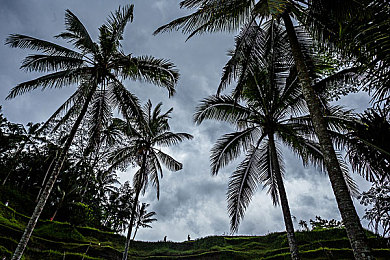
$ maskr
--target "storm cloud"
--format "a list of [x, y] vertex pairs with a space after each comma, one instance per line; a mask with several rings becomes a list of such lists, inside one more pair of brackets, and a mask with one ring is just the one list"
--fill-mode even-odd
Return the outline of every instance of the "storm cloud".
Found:
[[[226, 190], [229, 178], [237, 163], [233, 163], [220, 171], [219, 175], [214, 177], [210, 175], [209, 162], [209, 153], [210, 149], [219, 136], [234, 129], [224, 123], [206, 122], [200, 126], [193, 125], [192, 117], [195, 108], [201, 99], [215, 93], [224, 64], [228, 58], [226, 53], [234, 45], [234, 34], [220, 34], [196, 36], [188, 41], [179, 31], [153, 36], [153, 31], [160, 26], [186, 14], [186, 10], [180, 10], [176, 0], [144, 0], [126, 1], [86, 0], [82, 1], [74, 0], [61, 1], [57, 0], [2, 0], [0, 8], [0, 36], [3, 44], [8, 35], [14, 33], [24, 34], [63, 44], [52, 37], [64, 30], [64, 10], [69, 9], [79, 17], [95, 40], [98, 33], [97, 28], [104, 23], [107, 16], [120, 5], [131, 3], [135, 5], [133, 22], [126, 29], [123, 44], [124, 51], [135, 56], [144, 55], [151, 55], [158, 58], [170, 59], [179, 68], [181, 76], [175, 96], [168, 98], [168, 94], [165, 90], [151, 85], [138, 82], [126, 82], [126, 86], [144, 102], [150, 99], [153, 103], [164, 102], [163, 110], [174, 108], [170, 123], [173, 131], [191, 133], [195, 138], [168, 150], [173, 156], [183, 163], [184, 167], [182, 171], [175, 173], [165, 172], [160, 184], [161, 188], [160, 200], [157, 200], [154, 188], [150, 186], [141, 201], [151, 203], [150, 209], [156, 211], [158, 222], [153, 224], [153, 229], [140, 230], [136, 239], [153, 241], [160, 240], [166, 235], [168, 240], [184, 241], [189, 233], [193, 239], [203, 236], [229, 234], [229, 218], [227, 213]], [[0, 102], [6, 116], [10, 121], [24, 123], [45, 121], [66, 98], [75, 90], [75, 86], [69, 88], [49, 90], [44, 92], [38, 90], [5, 102], [6, 96], [11, 88], [19, 83], [33, 78], [40, 74], [28, 73], [19, 70], [21, 61], [30, 51], [10, 48], [1, 43], [0, 48]], [[302, 164], [296, 156], [285, 149], [284, 155], [286, 170], [285, 183], [292, 213], [297, 220], [303, 219], [307, 221], [317, 215], [327, 218], [340, 219], [333, 193], [327, 176], [313, 168], [303, 168]], [[260, 186], [247, 211], [238, 233], [258, 235], [284, 230], [281, 208], [273, 206], [269, 195]], [[369, 98], [363, 94], [354, 94], [342, 99], [341, 104], [363, 111], [368, 105]], [[132, 169], [120, 174], [120, 182], [132, 179]], [[370, 185], [354, 174], [362, 190], [366, 190]], [[364, 209], [355, 201], [359, 215], [362, 216]]]

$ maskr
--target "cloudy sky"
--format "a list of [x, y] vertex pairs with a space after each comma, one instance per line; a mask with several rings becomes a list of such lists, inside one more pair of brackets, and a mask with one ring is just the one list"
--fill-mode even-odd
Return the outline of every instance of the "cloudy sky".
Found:
[[[5, 98], [11, 88], [21, 82], [32, 79], [40, 74], [28, 73], [19, 70], [20, 62], [30, 51], [10, 48], [4, 45], [5, 39], [11, 33], [24, 34], [60, 43], [52, 37], [64, 30], [64, 13], [67, 8], [74, 12], [84, 24], [92, 37], [96, 39], [99, 26], [105, 22], [105, 18], [120, 5], [131, 3], [135, 5], [133, 23], [127, 26], [122, 44], [125, 52], [135, 55], [151, 55], [155, 57], [170, 59], [180, 70], [181, 76], [175, 96], [169, 99], [166, 91], [150, 85], [128, 81], [126, 85], [144, 102], [149, 99], [154, 103], [163, 102], [165, 110], [171, 107], [175, 108], [170, 123], [173, 131], [191, 133], [195, 138], [168, 150], [172, 155], [184, 164], [184, 169], [176, 173], [165, 172], [164, 177], [161, 181], [161, 192], [159, 202], [151, 186], [141, 201], [151, 203], [150, 209], [156, 211], [158, 220], [151, 229], [138, 231], [137, 239], [154, 241], [162, 239], [166, 235], [171, 241], [184, 241], [189, 233], [192, 238], [229, 233], [229, 220], [226, 208], [225, 194], [229, 176], [233, 172], [236, 162], [224, 168], [217, 177], [212, 177], [209, 172], [209, 151], [216, 139], [223, 134], [233, 130], [227, 125], [210, 121], [196, 127], [192, 122], [192, 115], [196, 106], [200, 100], [214, 93], [218, 85], [223, 65], [227, 60], [226, 52], [233, 46], [234, 35], [222, 34], [202, 35], [185, 42], [186, 37], [179, 32], [152, 36], [153, 31], [161, 25], [186, 14], [185, 10], [179, 10], [178, 0], [136, 0], [132, 1], [108, 0], [0, 0], [0, 92], [0, 101], [5, 115], [10, 121], [24, 123], [45, 121], [66, 98], [74, 91], [75, 87], [58, 90], [36, 91], [5, 102]], [[307, 221], [317, 215], [327, 218], [340, 219], [333, 193], [327, 176], [318, 172], [312, 168], [304, 168], [298, 159], [286, 149], [284, 156], [286, 163], [286, 178], [285, 183], [292, 213], [298, 220], [302, 219]], [[253, 198], [239, 229], [239, 234], [263, 235], [272, 232], [284, 230], [281, 208], [273, 207], [269, 196], [260, 188]], [[363, 94], [354, 94], [342, 99], [341, 103], [360, 112], [368, 106], [369, 98]], [[369, 184], [354, 173], [355, 178], [363, 191], [369, 189]], [[120, 174], [122, 183], [132, 177], [130, 172]], [[361, 217], [365, 211], [355, 199], [355, 204]]]

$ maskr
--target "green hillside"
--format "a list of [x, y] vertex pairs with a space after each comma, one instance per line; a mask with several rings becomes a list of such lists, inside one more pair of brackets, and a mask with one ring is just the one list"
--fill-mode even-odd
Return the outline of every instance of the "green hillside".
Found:
[[[287, 239], [284, 233], [273, 233], [265, 236], [250, 236], [246, 237], [230, 236], [213, 236], [180, 243], [174, 242], [148, 242], [134, 241], [130, 253], [131, 259], [289, 259]], [[67, 223], [46, 221], [40, 221], [29, 244], [24, 259], [120, 259], [125, 237], [119, 235], [87, 227], [78, 227]], [[297, 238], [303, 259], [352, 259], [352, 254], [344, 229], [329, 229], [325, 230], [302, 232], [297, 232]], [[28, 218], [12, 209], [0, 203], [0, 258], [10, 258]], [[386, 241], [382, 239], [377, 239], [369, 232], [370, 245], [374, 248], [374, 253], [377, 259], [390, 259], [390, 249], [385, 249]]]

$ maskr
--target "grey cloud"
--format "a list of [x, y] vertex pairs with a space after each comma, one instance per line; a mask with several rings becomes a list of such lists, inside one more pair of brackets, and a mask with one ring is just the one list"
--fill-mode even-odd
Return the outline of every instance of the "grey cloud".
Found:
[[[141, 201], [151, 203], [150, 209], [157, 212], [158, 222], [153, 224], [153, 229], [140, 230], [137, 237], [146, 240], [162, 240], [166, 234], [169, 240], [181, 241], [186, 239], [189, 232], [193, 238], [215, 234], [227, 234], [229, 230], [229, 219], [226, 208], [226, 189], [230, 175], [234, 170], [239, 161], [233, 163], [221, 170], [219, 175], [215, 177], [210, 176], [209, 160], [210, 148], [222, 134], [233, 131], [232, 127], [224, 123], [208, 121], [199, 126], [194, 125], [192, 121], [194, 110], [200, 100], [216, 92], [223, 66], [228, 59], [226, 51], [232, 47], [234, 35], [220, 34], [196, 36], [186, 42], [186, 36], [178, 32], [174, 32], [153, 36], [153, 31], [159, 26], [187, 13], [179, 8], [176, 0], [163, 0], [153, 1], [135, 0], [135, 13], [134, 22], [127, 27], [124, 37], [123, 47], [126, 53], [137, 55], [150, 55], [160, 58], [169, 59], [176, 64], [181, 74], [176, 95], [169, 99], [166, 90], [147, 84], [136, 82], [126, 82], [126, 86], [144, 102], [150, 98], [154, 104], [163, 102], [165, 110], [174, 107], [173, 117], [170, 121], [172, 130], [194, 134], [194, 139], [168, 149], [169, 153], [183, 163], [184, 167], [182, 171], [175, 173], [165, 172], [161, 184], [160, 202], [156, 198], [155, 190], [151, 185]], [[21, 33], [48, 40], [58, 41], [52, 37], [64, 30], [64, 11], [69, 8], [83, 21], [92, 37], [96, 39], [98, 28], [105, 20], [109, 13], [121, 5], [129, 4], [127, 0], [108, 1], [102, 0], [73, 0], [63, 1], [35, 0], [33, 1], [16, 0], [3, 1], [0, 10], [0, 34], [2, 43], [10, 33]], [[33, 78], [39, 74], [26, 73], [19, 70], [21, 60], [31, 52], [11, 48], [0, 44], [0, 102], [8, 119], [15, 122], [26, 123], [30, 121], [39, 122], [46, 120], [65, 99], [74, 91], [74, 87], [60, 90], [36, 91], [9, 101], [3, 101], [10, 89], [19, 83]], [[286, 188], [290, 203], [292, 214], [298, 218], [307, 220], [318, 215], [328, 218], [340, 218], [328, 178], [313, 168], [303, 168], [301, 161], [287, 149], [283, 148], [286, 170]], [[248, 208], [239, 230], [239, 234], [261, 234], [285, 230], [280, 207], [274, 207], [269, 196], [260, 186]], [[342, 104], [362, 110], [368, 105], [368, 98], [363, 94], [355, 94], [342, 99]], [[120, 174], [121, 182], [131, 179], [133, 169]], [[369, 185], [362, 179], [354, 176], [365, 191]], [[357, 209], [360, 215], [365, 211], [357, 202]]]

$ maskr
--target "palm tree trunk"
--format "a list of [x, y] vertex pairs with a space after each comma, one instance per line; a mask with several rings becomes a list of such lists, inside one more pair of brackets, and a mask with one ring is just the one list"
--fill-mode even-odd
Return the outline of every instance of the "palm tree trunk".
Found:
[[6, 177], [5, 178], [2, 183], [2, 186], [6, 186], [5, 185], [12, 172], [12, 169], [10, 169]]
[[76, 120], [72, 128], [64, 146], [60, 153], [57, 161], [42, 193], [31, 217], [28, 223], [11, 260], [19, 260], [22, 256], [25, 249], [34, 229], [37, 222], [42, 212], [48, 198], [55, 183], [57, 178], [60, 173], [68, 151], [69, 150], [75, 135], [79, 126], [87, 111], [90, 102], [94, 93], [94, 90], [91, 90], [86, 99], [81, 111]]
[[[6, 186], [5, 185], [8, 179], [13, 171], [13, 169], [15, 169], [17, 165], [15, 163], [15, 159], [14, 159], [13, 163], [12, 163], [9, 171], [5, 179], [3, 180], [2, 185], [2, 186]], [[24, 143], [17, 151], [14, 156], [14, 158], [17, 158], [19, 157], [25, 145]]]
[[62, 196], [60, 201], [57, 206], [56, 209], [51, 218], [51, 220], [55, 220], [53, 219], [55, 218], [57, 213], [58, 213], [58, 211], [61, 207], [65, 198], [65, 195], [67, 194], [63, 193], [63, 196]]
[[298, 247], [295, 236], [293, 224], [292, 220], [288, 201], [287, 196], [284, 185], [279, 163], [273, 134], [268, 134], [271, 153], [271, 158], [277, 183], [278, 191], [279, 192], [280, 202], [283, 214], [289, 246], [292, 259], [296, 260], [300, 260], [299, 254]]
[[54, 162], [57, 157], [57, 155], [58, 151], [57, 151], [55, 156], [49, 166], [49, 167], [46, 172], [44, 178], [40, 187], [40, 189], [37, 196], [35, 200], [35, 202], [38, 202], [39, 199], [44, 187], [46, 180], [47, 177], [50, 172]]
[[132, 240], [134, 240], [138, 230], [139, 226], [140, 225], [137, 225], [133, 236]]
[[298, 76], [302, 86], [302, 91], [308, 107], [316, 134], [318, 138], [324, 158], [325, 164], [336, 199], [341, 216], [346, 228], [346, 231], [352, 247], [355, 259], [374, 259], [370, 248], [368, 245], [365, 233], [361, 225], [359, 217], [357, 214], [348, 189], [342, 172], [331, 140], [328, 132], [326, 120], [322, 114], [320, 101], [311, 85], [311, 80], [300, 45], [298, 41], [294, 27], [288, 12], [285, 12], [282, 16], [288, 36], [291, 48], [298, 71]]
[[131, 236], [133, 224], [135, 216], [136, 206], [138, 202], [139, 196], [141, 189], [141, 187], [140, 187], [138, 188], [137, 189], [135, 199], [134, 198], [133, 205], [131, 214], [130, 223], [128, 229], [127, 237], [126, 238], [125, 247], [122, 260], [127, 260], [128, 254], [128, 250], [130, 246], [131, 240]]
[[131, 235], [133, 224], [135, 218], [136, 210], [138, 203], [139, 196], [143, 185], [142, 181], [142, 177], [144, 173], [146, 165], [146, 154], [143, 154], [142, 163], [139, 176], [139, 180], [137, 180], [136, 193], [135, 200], [134, 198], [132, 209], [130, 221], [127, 234], [125, 247], [122, 260], [127, 260], [128, 254], [128, 250], [130, 246], [131, 240]]

